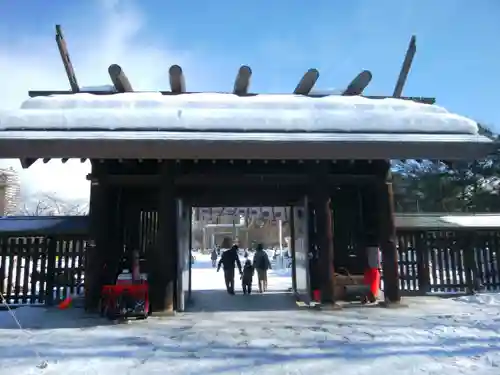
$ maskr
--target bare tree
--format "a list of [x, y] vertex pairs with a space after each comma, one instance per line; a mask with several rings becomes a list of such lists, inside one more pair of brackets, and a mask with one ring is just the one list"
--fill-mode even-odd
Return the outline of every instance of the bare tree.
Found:
[[22, 215], [31, 216], [75, 216], [86, 215], [88, 212], [88, 203], [75, 200], [75, 201], [64, 200], [55, 194], [44, 193], [42, 194], [38, 194], [28, 197], [22, 205], [20, 212]]

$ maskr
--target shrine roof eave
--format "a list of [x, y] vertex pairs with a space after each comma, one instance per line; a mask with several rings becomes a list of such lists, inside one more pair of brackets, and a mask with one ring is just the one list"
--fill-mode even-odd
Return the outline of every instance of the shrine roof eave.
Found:
[[463, 160], [471, 160], [484, 157], [496, 151], [498, 145], [489, 138], [479, 135], [455, 134], [342, 133], [263, 133], [195, 132], [69, 131], [2, 131], [0, 135], [0, 158], [50, 158], [135, 159], [284, 159], [308, 160], [349, 159], [355, 160], [400, 159]]

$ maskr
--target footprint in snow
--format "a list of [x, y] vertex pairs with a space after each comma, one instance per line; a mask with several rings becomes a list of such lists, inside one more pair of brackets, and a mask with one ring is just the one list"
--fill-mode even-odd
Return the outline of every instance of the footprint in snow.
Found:
[[239, 329], [239, 332], [241, 336], [248, 337], [248, 334], [245, 329]]
[[309, 327], [307, 328], [311, 331], [318, 332], [328, 332], [328, 330], [324, 328], [320, 327]]

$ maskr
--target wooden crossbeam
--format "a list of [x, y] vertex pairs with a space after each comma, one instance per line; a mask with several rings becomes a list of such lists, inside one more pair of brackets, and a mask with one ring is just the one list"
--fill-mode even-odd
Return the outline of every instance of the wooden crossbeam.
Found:
[[342, 94], [344, 96], [356, 96], [361, 95], [366, 87], [368, 86], [372, 79], [372, 74], [369, 70], [364, 70], [355, 77], [350, 83], [346, 89]]
[[414, 34], [411, 38], [403, 63], [393, 94], [394, 97], [401, 97], [412, 63], [416, 52], [416, 37]]
[[319, 72], [317, 69], [311, 68], [303, 75], [296, 87], [293, 93], [297, 95], [308, 95], [316, 83], [319, 78]]
[[185, 93], [186, 91], [185, 80], [184, 75], [182, 69], [179, 65], [172, 65], [169, 69], [169, 78], [171, 90], [172, 93], [176, 94]]
[[118, 93], [132, 92], [134, 91], [129, 80], [125, 74], [122, 68], [117, 64], [113, 64], [109, 66], [108, 71], [112, 82], [115, 88]]
[[38, 159], [36, 158], [22, 158], [21, 160], [20, 158], [21, 167], [24, 169], [26, 169], [33, 165]]
[[63, 36], [62, 30], [60, 25], [56, 25], [56, 38], [55, 36], [56, 41], [65, 70], [70, 84], [71, 90], [74, 94], [80, 91], [80, 90], [74, 70], [68, 51], [66, 42]]
[[[33, 90], [29, 92], [29, 97], [33, 98], [35, 97], [57, 95], [69, 95], [73, 93], [71, 91], [63, 90], [55, 90], [45, 91]], [[436, 102], [436, 98], [432, 97], [404, 96], [398, 98], [404, 100], [409, 100], [421, 103], [428, 104], [433, 104]], [[99, 91], [91, 91], [81, 91], [82, 93], [86, 93], [96, 95], [113, 95], [117, 92]], [[370, 99], [379, 99], [392, 98], [392, 95], [360, 95], [363, 97]], [[330, 94], [315, 94], [313, 93], [306, 96], [315, 97], [324, 97]], [[170, 91], [160, 91], [161, 94], [166, 96], [175, 94]], [[258, 93], [250, 93], [241, 96], [254, 96], [259, 95]], [[187, 94], [196, 93], [202, 93], [200, 92], [186, 92]], [[228, 94], [230, 93], [224, 92], [214, 92], [217, 93]], [[280, 93], [275, 95], [281, 95]]]
[[248, 89], [249, 89], [252, 72], [251, 68], [248, 66], [244, 65], [240, 67], [234, 83], [233, 93], [237, 95], [244, 95], [248, 94]]
[[[33, 90], [29, 92], [29, 97], [33, 98], [36, 97], [56, 95], [67, 95], [74, 94], [70, 91], [64, 90], [51, 90], [43, 91]], [[425, 104], [433, 104], [436, 102], [436, 98], [432, 97], [404, 96], [398, 98], [404, 100], [409, 100]], [[86, 93], [96, 95], [113, 95], [117, 92], [97, 91], [91, 91], [81, 91], [82, 93]], [[363, 97], [370, 99], [380, 99], [391, 98], [394, 96], [388, 95], [360, 95]], [[315, 94], [313, 93], [306, 96], [315, 97], [324, 97], [329, 95], [327, 94]], [[170, 91], [160, 91], [161, 94], [166, 96], [176, 94]], [[259, 95], [258, 93], [250, 93], [241, 96], [254, 96]], [[199, 92], [186, 92], [187, 94], [194, 93], [201, 93]], [[228, 94], [230, 93], [224, 92], [215, 92], [218, 93]]]

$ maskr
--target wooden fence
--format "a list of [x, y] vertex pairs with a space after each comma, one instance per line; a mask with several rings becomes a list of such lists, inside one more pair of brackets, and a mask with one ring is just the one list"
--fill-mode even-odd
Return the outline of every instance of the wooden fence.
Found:
[[0, 237], [0, 290], [9, 304], [46, 304], [50, 305], [64, 298], [68, 295], [83, 290], [84, 272], [84, 258], [85, 238], [78, 236], [63, 236], [51, 237], [41, 236], [39, 237]]
[[[403, 295], [423, 295], [429, 293], [464, 293], [469, 289], [500, 290], [500, 231], [398, 231], [397, 237], [398, 243], [400, 286]], [[84, 279], [84, 251], [87, 237], [81, 236], [41, 236], [39, 237], [0, 237], [0, 290], [10, 304], [53, 304], [71, 294], [82, 291]], [[144, 246], [153, 240], [144, 238]]]
[[397, 236], [398, 244], [400, 287], [404, 295], [421, 295], [429, 293], [464, 293], [468, 290], [484, 290], [491, 291], [500, 289], [500, 231], [400, 231]]

